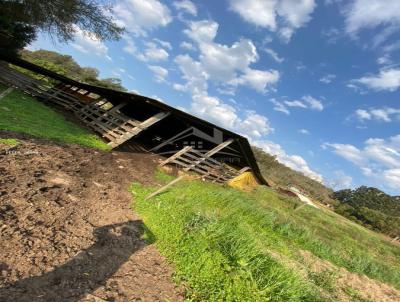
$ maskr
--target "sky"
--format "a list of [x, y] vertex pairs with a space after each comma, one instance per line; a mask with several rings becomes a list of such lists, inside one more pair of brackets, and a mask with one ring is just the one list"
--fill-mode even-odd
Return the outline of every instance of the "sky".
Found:
[[101, 77], [117, 77], [122, 79], [122, 84], [131, 91], [157, 99], [243, 135], [253, 144], [276, 156], [280, 162], [335, 189], [352, 188], [364, 185], [377, 187], [390, 194], [400, 196], [400, 0], [327, 0], [323, 1], [305, 0], [206, 0], [196, 1], [122, 0], [114, 2], [113, 18], [119, 24], [127, 30], [119, 41], [99, 41], [83, 29], [76, 28], [75, 40], [63, 45], [42, 34], [27, 49], [51, 49], [71, 56], [81, 65], [99, 68]]

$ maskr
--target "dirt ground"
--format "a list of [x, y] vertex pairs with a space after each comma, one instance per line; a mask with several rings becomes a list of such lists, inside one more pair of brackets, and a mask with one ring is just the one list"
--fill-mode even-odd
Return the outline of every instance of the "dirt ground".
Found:
[[140, 238], [145, 227], [141, 220], [130, 208], [132, 197], [128, 190], [130, 184], [135, 181], [147, 184], [154, 184], [153, 177], [158, 158], [148, 154], [115, 151], [106, 153], [74, 145], [66, 145], [45, 140], [35, 139], [0, 131], [0, 138], [17, 137], [24, 143], [15, 148], [0, 144], [0, 301], [183, 301], [183, 289], [176, 286], [172, 280], [173, 271], [153, 245], [148, 244]]

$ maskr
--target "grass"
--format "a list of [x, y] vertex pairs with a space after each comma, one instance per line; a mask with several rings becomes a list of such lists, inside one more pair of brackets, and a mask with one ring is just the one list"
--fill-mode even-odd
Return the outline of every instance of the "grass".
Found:
[[246, 193], [212, 184], [198, 181], [180, 183], [168, 191], [147, 201], [143, 197], [156, 189], [134, 184], [132, 188], [135, 198], [135, 207], [152, 233], [152, 239], [164, 255], [175, 265], [177, 281], [188, 285], [187, 299], [197, 301], [326, 301], [331, 299], [321, 296], [320, 291], [333, 292], [335, 287], [335, 277], [328, 272], [302, 274], [300, 269], [294, 269], [290, 262], [306, 268], [306, 260], [301, 257], [299, 251], [306, 250], [321, 259], [327, 260], [335, 266], [365, 275], [400, 288], [400, 249], [388, 243], [376, 234], [356, 225], [329, 211], [305, 207], [294, 212], [298, 204], [296, 200], [281, 197], [269, 189], [261, 188], [252, 193]]
[[15, 139], [6, 139], [0, 138], [0, 144], [6, 145], [11, 147], [15, 147], [21, 144], [21, 142], [19, 140]]
[[[0, 130], [8, 130], [27, 134], [38, 137], [56, 140], [67, 143], [77, 144], [105, 151], [111, 149], [101, 139], [75, 124], [67, 120], [60, 114], [52, 109], [20, 91], [16, 90], [6, 96], [0, 100]], [[4, 86], [1, 86], [0, 91], [4, 89]]]

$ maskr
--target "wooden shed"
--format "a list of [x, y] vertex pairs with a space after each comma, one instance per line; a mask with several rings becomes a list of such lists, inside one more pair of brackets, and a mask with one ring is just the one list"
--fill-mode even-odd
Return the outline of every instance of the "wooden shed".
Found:
[[[249, 143], [245, 137], [187, 113], [157, 100], [144, 96], [81, 83], [19, 58], [0, 57], [0, 81], [10, 86], [17, 87], [51, 105], [61, 106], [67, 110], [72, 111], [81, 121], [100, 135], [108, 143], [111, 148], [123, 148], [127, 150], [139, 145], [144, 149], [167, 157], [163, 164], [173, 163], [188, 171], [190, 170], [198, 173], [206, 179], [216, 182], [226, 182], [246, 171], [250, 170], [260, 184], [268, 185], [267, 181], [262, 176]], [[9, 63], [34, 73], [39, 76], [34, 78], [12, 68], [10, 68]], [[44, 77], [52, 81], [44, 81], [39, 78]]]

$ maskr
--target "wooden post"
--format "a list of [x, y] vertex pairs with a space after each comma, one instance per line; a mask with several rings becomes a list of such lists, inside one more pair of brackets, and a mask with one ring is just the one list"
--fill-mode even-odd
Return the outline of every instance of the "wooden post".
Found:
[[193, 148], [191, 146], [187, 146], [185, 147], [181, 150], [176, 153], [167, 159], [160, 163], [160, 166], [163, 166], [170, 162], [171, 162], [183, 154], [187, 152]]
[[184, 176], [179, 176], [179, 177], [175, 179], [169, 183], [162, 187], [156, 191], [152, 193], [145, 198], [145, 200], [147, 200], [159, 194], [176, 183], [183, 179]]

